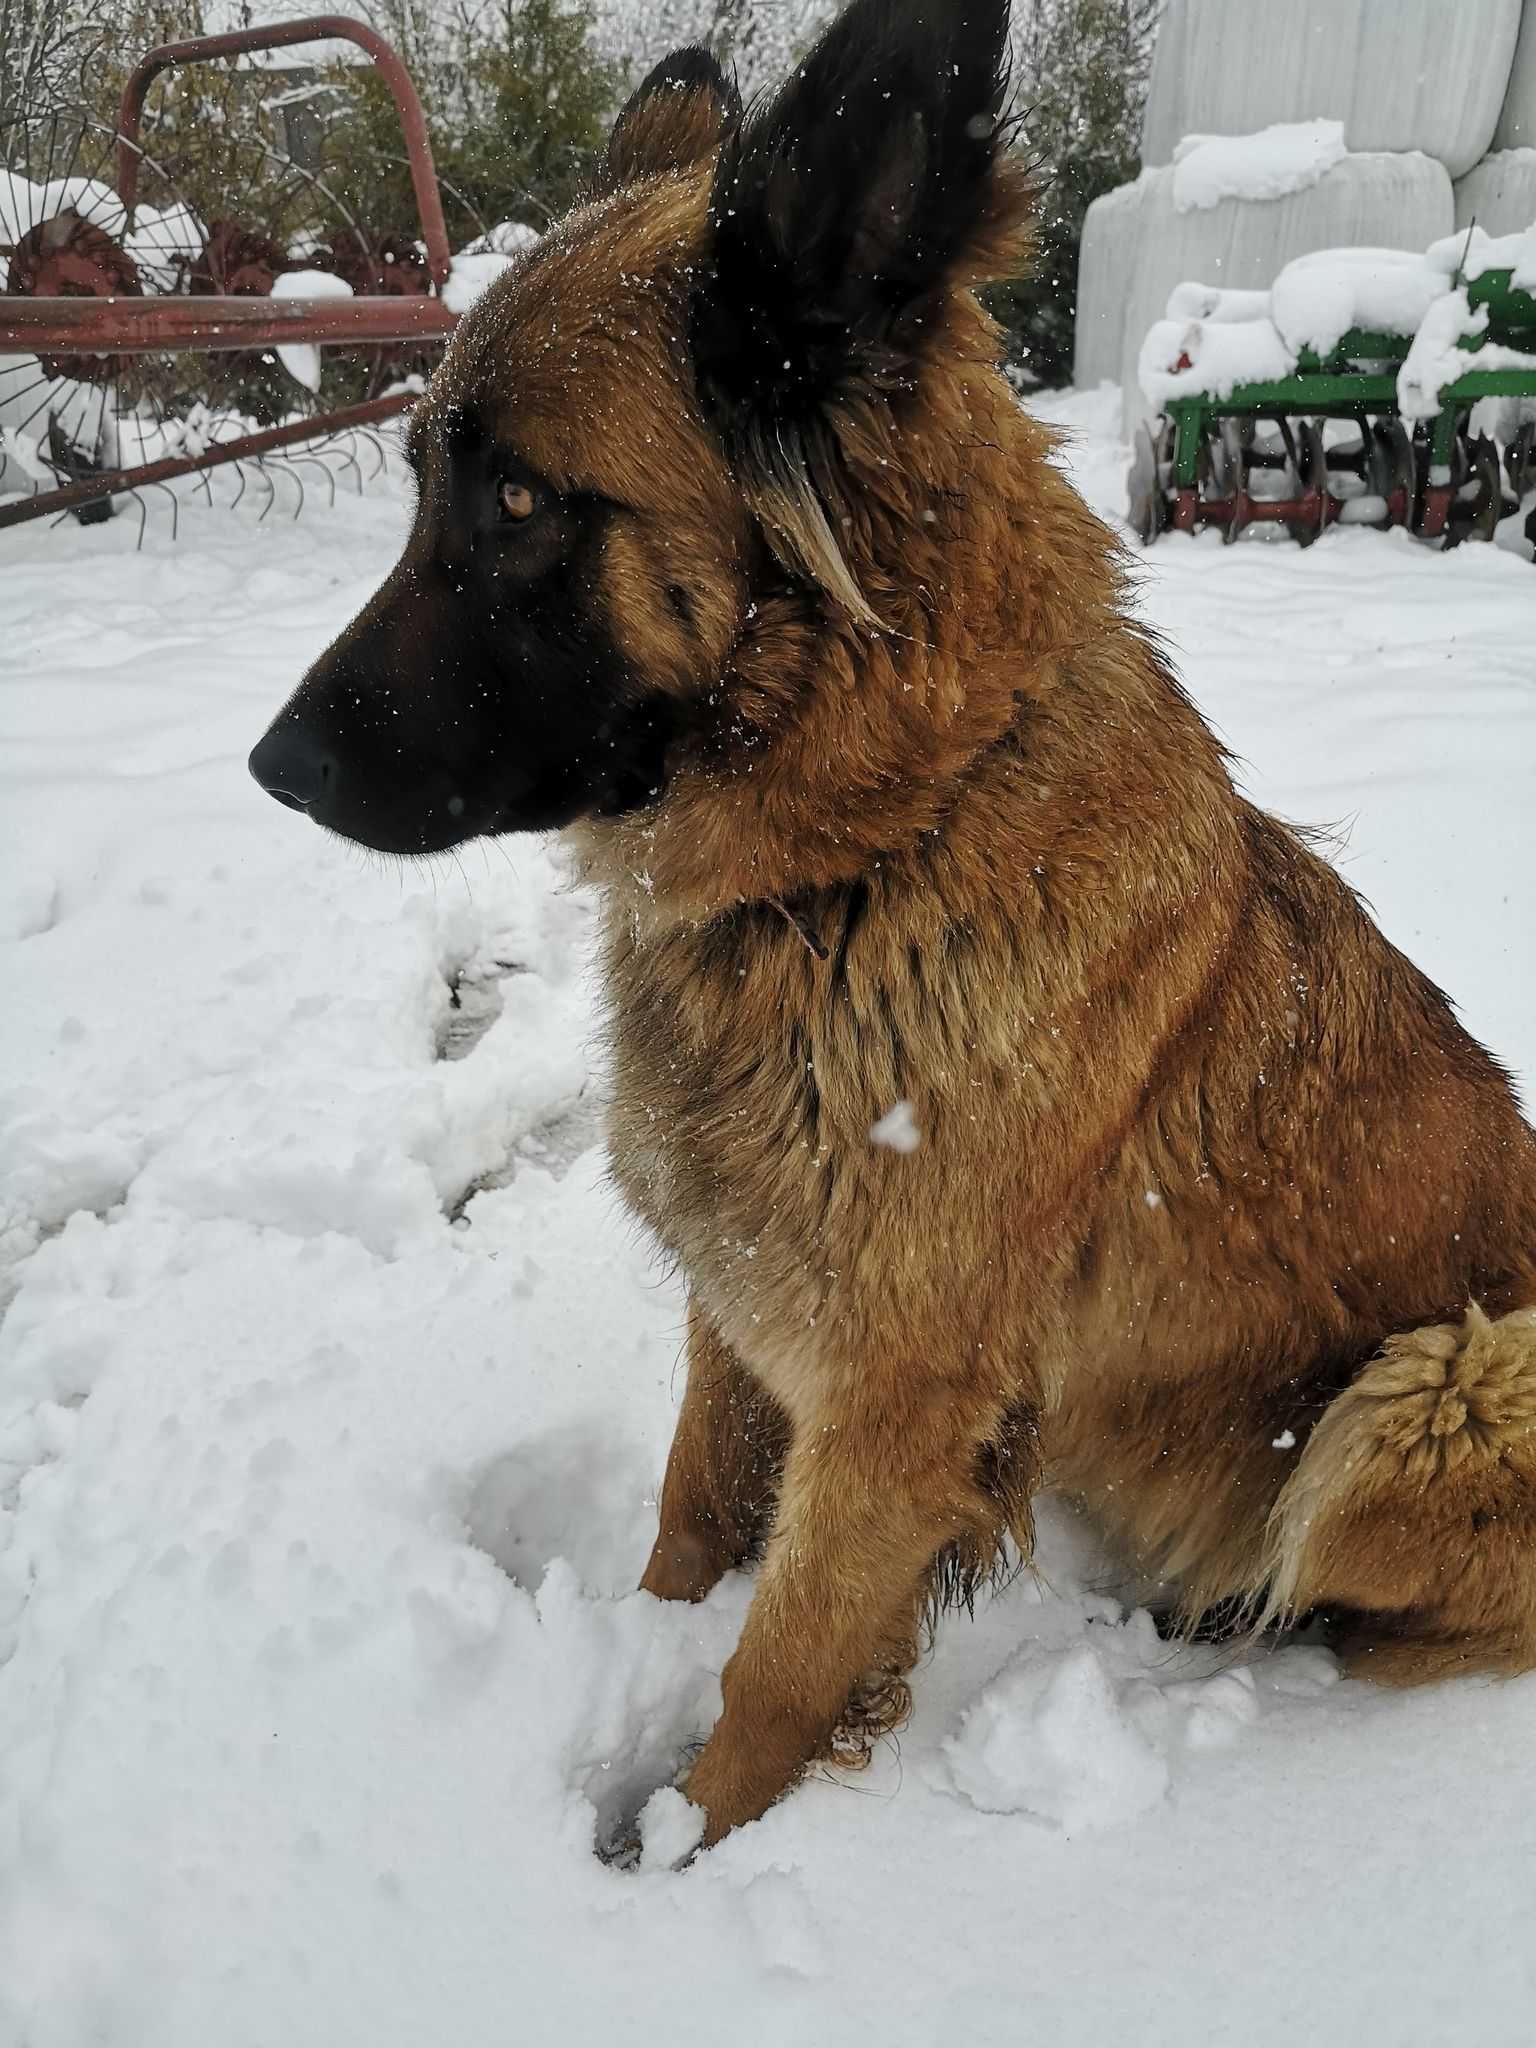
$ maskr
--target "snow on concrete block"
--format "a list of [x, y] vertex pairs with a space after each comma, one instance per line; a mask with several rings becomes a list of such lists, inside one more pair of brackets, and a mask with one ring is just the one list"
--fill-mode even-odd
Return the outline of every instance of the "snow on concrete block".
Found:
[[1454, 190], [1456, 228], [1464, 229], [1475, 222], [1493, 236], [1516, 233], [1536, 220], [1536, 146], [1500, 150], [1483, 159], [1472, 171], [1456, 182]]
[[1346, 153], [1343, 124], [1332, 119], [1275, 125], [1251, 135], [1188, 135], [1174, 148], [1174, 203], [1180, 212], [1210, 208], [1224, 199], [1269, 200], [1315, 185]]
[[1079, 269], [1079, 321], [1074, 381], [1088, 387], [1110, 377], [1121, 383], [1127, 432], [1148, 413], [1138, 378], [1138, 356], [1151, 325], [1166, 315], [1171, 292], [1192, 280], [1219, 291], [1264, 291], [1287, 263], [1312, 251], [1360, 246], [1424, 248], [1454, 231], [1454, 207], [1450, 181], [1442, 165], [1425, 155], [1349, 154], [1310, 187], [1269, 201], [1226, 199], [1209, 208], [1180, 213], [1174, 201], [1174, 168], [1158, 167], [1093, 203], [1085, 224]]
[[1279, 123], [1331, 118], [1343, 122], [1347, 147], [1356, 152], [1424, 152], [1444, 162], [1453, 177], [1467, 173], [1492, 145], [1521, 30], [1520, 0], [1291, 0], [1169, 0], [1155, 49], [1143, 133], [1143, 161], [1157, 166], [1171, 161], [1179, 139], [1192, 133], [1242, 135]]
[[1536, 0], [1524, 0], [1517, 42], [1503, 104], [1493, 141], [1494, 152], [1502, 153], [1536, 146]]

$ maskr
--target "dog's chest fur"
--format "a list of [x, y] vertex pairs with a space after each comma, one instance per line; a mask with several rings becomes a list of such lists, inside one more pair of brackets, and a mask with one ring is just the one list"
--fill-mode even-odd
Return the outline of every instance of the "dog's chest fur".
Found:
[[[609, 1133], [614, 1175], [627, 1201], [686, 1272], [692, 1291], [734, 1349], [793, 1415], [810, 1416], [843, 1371], [916, 1351], [941, 1379], [1049, 1380], [1062, 1364], [1061, 1324], [1084, 1242], [1106, 1198], [1102, 1171], [1135, 1115], [1146, 1040], [1174, 1028], [1198, 970], [1163, 913], [1098, 893], [1098, 917], [1075, 920], [1027, 860], [1000, 898], [965, 886], [966, 860], [943, 851], [888, 863], [876, 874], [796, 907], [824, 960], [783, 910], [763, 903], [658, 936], [639, 935], [615, 904], [606, 943], [613, 1091]], [[1137, 944], [1154, 941], [1164, 970], [1155, 989], [1125, 975], [1132, 926]], [[884, 1144], [875, 1129], [897, 1104], [908, 1104], [914, 1149]]]

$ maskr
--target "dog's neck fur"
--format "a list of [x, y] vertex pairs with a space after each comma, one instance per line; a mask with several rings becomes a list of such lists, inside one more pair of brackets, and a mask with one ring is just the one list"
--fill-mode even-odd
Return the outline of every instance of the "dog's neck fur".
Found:
[[[719, 695], [733, 726], [729, 750], [704, 735], [684, 751], [660, 804], [619, 820], [585, 823], [571, 834], [585, 875], [608, 891], [611, 908], [642, 934], [707, 922], [730, 908], [849, 885], [944, 827], [989, 753], [1056, 689], [1073, 652], [1127, 627], [1117, 553], [1082, 502], [1050, 459], [1055, 437], [1021, 410], [995, 366], [995, 332], [971, 295], [955, 292], [936, 324], [929, 365], [912, 392], [850, 401], [834, 423], [847, 490], [826, 508], [846, 565], [883, 628], [871, 632], [801, 586], [762, 599], [751, 609]], [[1148, 646], [1133, 678], [1145, 703], [1103, 707], [1107, 717], [1165, 719], [1183, 700]], [[1184, 738], [1218, 764], [1217, 749], [1190, 714]], [[756, 742], [742, 753], [743, 724]]]

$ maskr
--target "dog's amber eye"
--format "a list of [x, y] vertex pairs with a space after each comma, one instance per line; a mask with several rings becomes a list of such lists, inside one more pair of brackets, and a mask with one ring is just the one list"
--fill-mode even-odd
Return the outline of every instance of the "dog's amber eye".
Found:
[[498, 494], [500, 509], [503, 517], [511, 521], [520, 522], [529, 518], [535, 509], [536, 500], [533, 491], [525, 485], [504, 479], [499, 485]]

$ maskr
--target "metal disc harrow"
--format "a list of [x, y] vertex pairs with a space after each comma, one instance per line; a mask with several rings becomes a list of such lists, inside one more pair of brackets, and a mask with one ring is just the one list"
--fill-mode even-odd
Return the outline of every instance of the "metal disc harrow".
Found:
[[[1468, 367], [1442, 390], [1435, 416], [1410, 423], [1399, 411], [1397, 378], [1412, 337], [1351, 330], [1325, 360], [1303, 351], [1294, 374], [1271, 382], [1240, 385], [1226, 394], [1182, 397], [1134, 436], [1128, 483], [1131, 523], [1145, 546], [1165, 532], [1215, 526], [1229, 543], [1254, 524], [1276, 525], [1307, 546], [1334, 523], [1400, 528], [1448, 548], [1468, 539], [1488, 540], [1536, 486], [1536, 423], [1526, 419], [1502, 446], [1474, 423], [1482, 399], [1536, 401], [1536, 295], [1516, 288], [1510, 271], [1488, 270], [1467, 286], [1469, 303], [1489, 309], [1486, 329], [1463, 343]], [[1500, 345], [1486, 366], [1479, 366], [1478, 351], [1487, 340]], [[1526, 535], [1536, 545], [1535, 508], [1526, 522]]]

